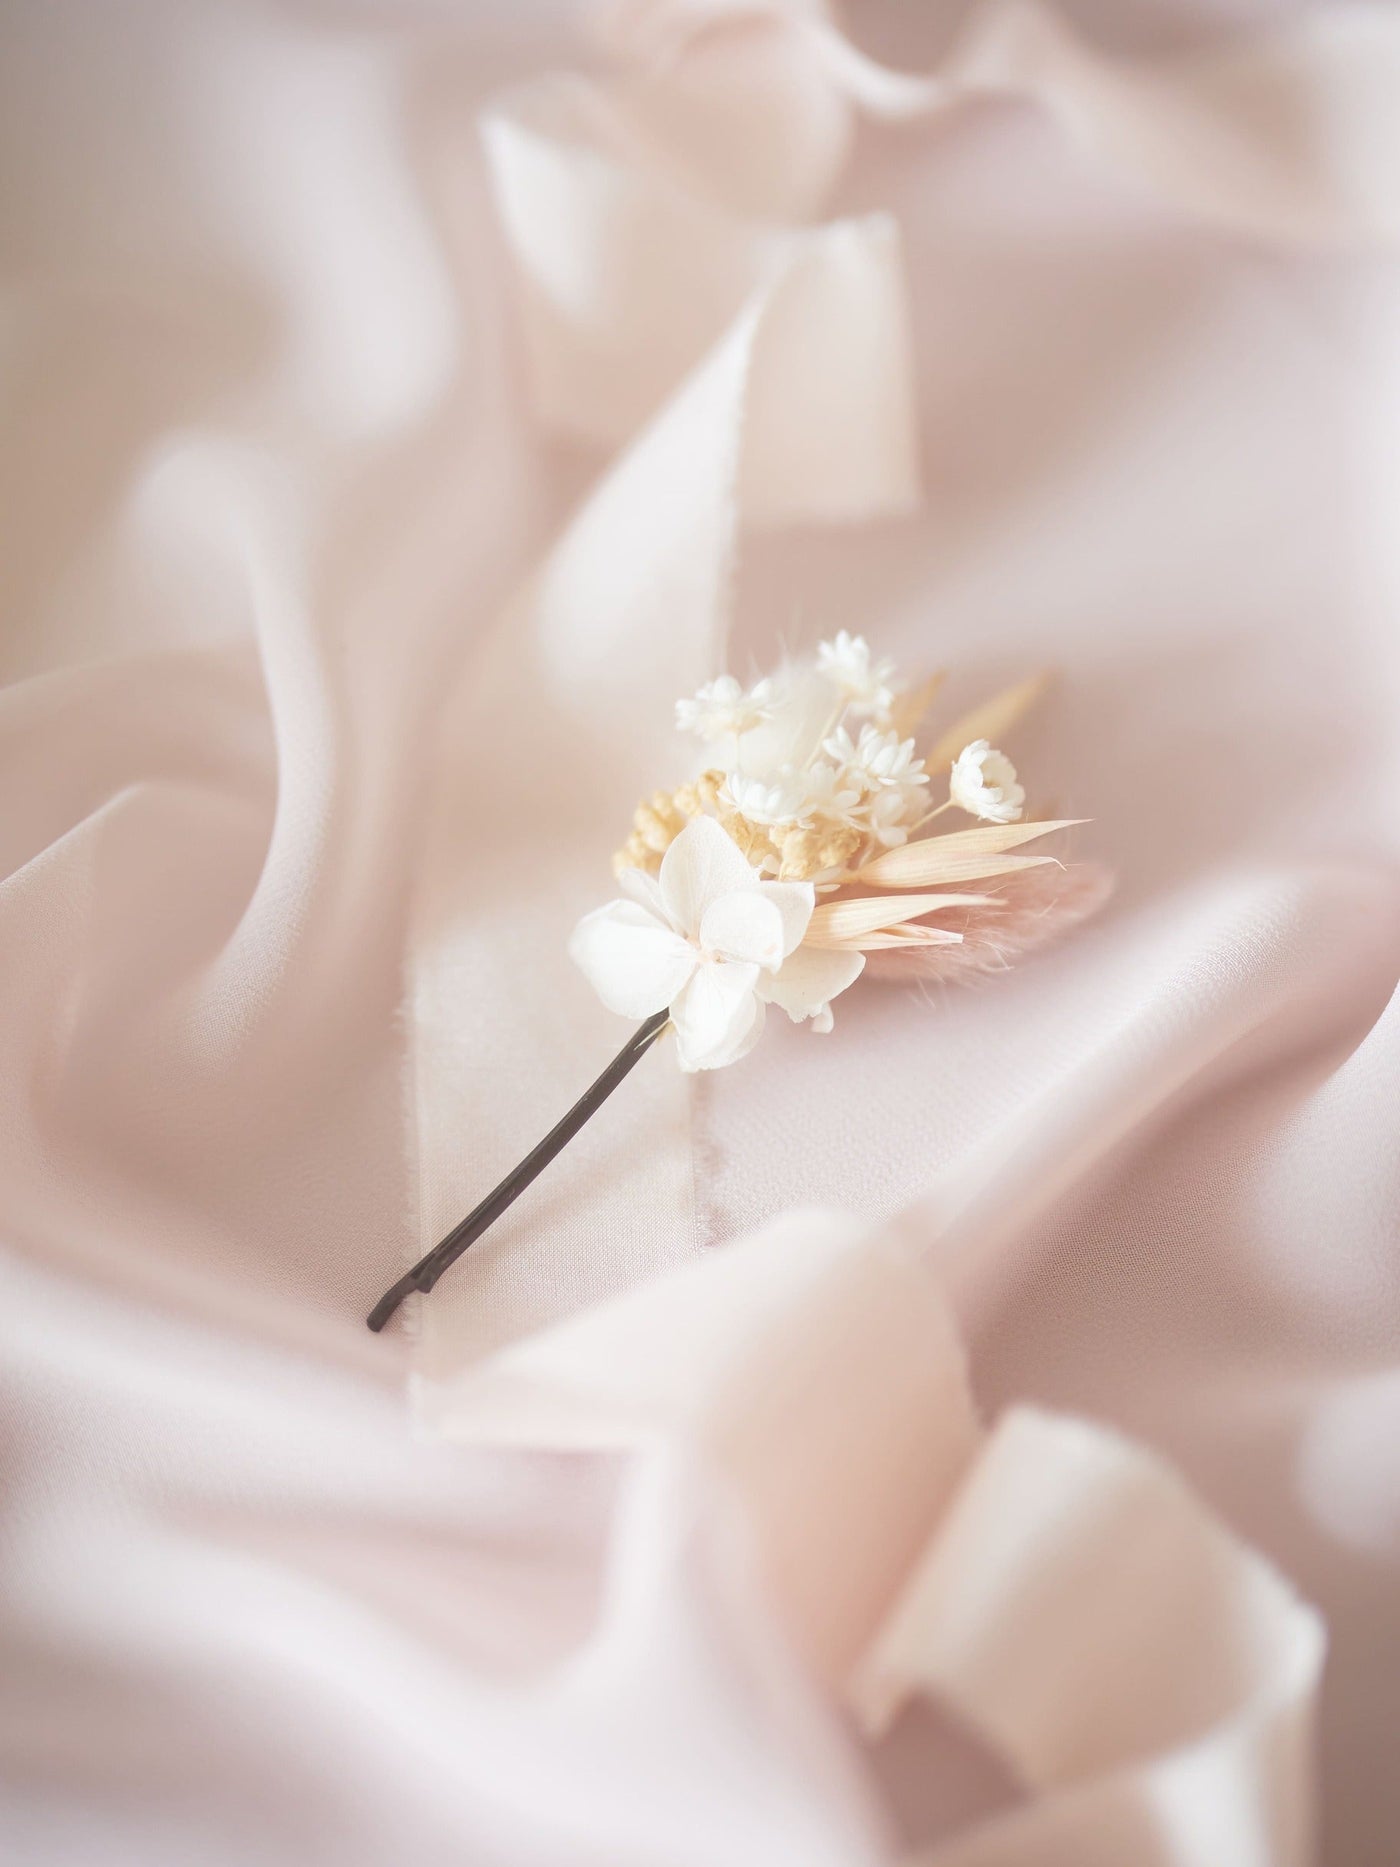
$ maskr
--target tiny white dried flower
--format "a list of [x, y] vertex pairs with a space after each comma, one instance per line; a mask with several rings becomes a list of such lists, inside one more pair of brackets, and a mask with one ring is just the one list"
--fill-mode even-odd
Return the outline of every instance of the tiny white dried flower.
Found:
[[753, 824], [773, 828], [811, 825], [818, 818], [845, 822], [860, 803], [862, 791], [834, 766], [821, 761], [802, 770], [787, 765], [774, 775], [752, 777], [732, 772], [725, 781], [720, 800]]
[[806, 805], [807, 790], [803, 775], [786, 766], [778, 773], [765, 776], [749, 776], [735, 771], [727, 776], [720, 794], [721, 804], [732, 808], [752, 824], [768, 827], [793, 825], [802, 821]]
[[674, 711], [678, 730], [694, 733], [708, 741], [746, 733], [772, 717], [776, 699], [773, 680], [765, 678], [746, 691], [735, 677], [726, 674], [702, 686], [693, 698], [678, 700]]
[[804, 790], [804, 822], [816, 817], [845, 821], [860, 802], [861, 788], [851, 780], [850, 775], [836, 765], [819, 761], [800, 774]]
[[901, 740], [895, 731], [867, 724], [862, 729], [858, 741], [853, 741], [845, 726], [841, 727], [824, 742], [823, 750], [862, 790], [869, 791], [891, 786], [917, 786], [929, 782], [923, 760], [915, 755], [913, 738]]
[[887, 848], [899, 846], [907, 842], [909, 825], [923, 801], [923, 793], [891, 788], [880, 790], [871, 796], [865, 808], [865, 826], [880, 844]]
[[895, 731], [867, 724], [856, 742], [843, 726], [827, 739], [823, 749], [840, 764], [845, 783], [859, 792], [861, 802], [848, 820], [886, 848], [906, 842], [910, 825], [923, 810], [928, 779], [923, 760], [915, 756], [913, 739], [900, 740]]
[[951, 766], [950, 797], [952, 802], [973, 816], [995, 823], [1012, 823], [1020, 818], [1026, 795], [1017, 778], [1015, 767], [1003, 753], [991, 747], [987, 740], [979, 739], [966, 746]]
[[866, 639], [841, 630], [833, 641], [822, 642], [817, 649], [817, 671], [830, 681], [855, 715], [887, 716], [894, 700], [895, 664], [888, 657], [872, 664], [870, 649]]

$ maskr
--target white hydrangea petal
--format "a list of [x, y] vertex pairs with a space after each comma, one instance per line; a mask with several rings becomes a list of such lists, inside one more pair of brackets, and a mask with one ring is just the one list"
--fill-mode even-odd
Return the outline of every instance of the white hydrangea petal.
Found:
[[750, 962], [770, 971], [776, 970], [784, 956], [784, 918], [778, 903], [770, 899], [767, 889], [744, 888], [720, 897], [709, 904], [702, 915], [699, 938], [702, 952], [736, 960]]
[[627, 868], [618, 875], [618, 885], [623, 895], [643, 907], [665, 926], [669, 922], [658, 880], [656, 876], [640, 868]]
[[754, 989], [761, 970], [751, 962], [702, 962], [671, 1007], [680, 1066], [687, 1071], [717, 1068], [737, 1059], [758, 1040], [755, 1028], [763, 1013]]
[[783, 929], [782, 953], [785, 958], [797, 948], [804, 936], [816, 902], [815, 890], [811, 882], [764, 882], [762, 889], [763, 897], [776, 905], [782, 917]]
[[817, 1029], [830, 1030], [830, 1020], [821, 1016], [832, 999], [852, 984], [864, 968], [865, 954], [799, 946], [786, 960], [777, 974], [760, 978], [757, 989], [763, 998], [780, 1006], [795, 1023], [813, 1017]]
[[763, 1000], [755, 993], [751, 1001], [751, 1014], [746, 1031], [733, 1042], [723, 1057], [723, 1065], [726, 1066], [740, 1060], [752, 1050], [761, 1038], [765, 1024], [766, 1006]]
[[704, 910], [713, 901], [738, 889], [757, 888], [759, 878], [735, 843], [713, 818], [701, 816], [692, 819], [670, 844], [662, 860], [658, 882], [667, 917], [673, 927], [690, 939], [698, 939]]
[[670, 1004], [681, 992], [698, 963], [698, 955], [687, 942], [638, 903], [619, 899], [590, 913], [578, 923], [569, 943], [569, 953], [610, 1011], [642, 1020]]

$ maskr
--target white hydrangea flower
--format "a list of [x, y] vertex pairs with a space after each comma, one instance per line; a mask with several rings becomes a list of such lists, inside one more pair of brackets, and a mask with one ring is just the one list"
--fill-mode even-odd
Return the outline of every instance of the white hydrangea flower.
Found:
[[979, 739], [966, 746], [952, 765], [950, 780], [950, 800], [973, 816], [993, 823], [1012, 823], [1020, 818], [1025, 800], [1025, 791], [1018, 781], [1015, 767], [1003, 753], [991, 747], [987, 740]]
[[886, 657], [872, 664], [870, 648], [865, 638], [841, 630], [833, 640], [818, 645], [816, 671], [830, 681], [856, 716], [872, 715], [879, 719], [887, 718], [894, 699], [895, 663]]
[[800, 947], [816, 900], [810, 883], [763, 881], [733, 841], [712, 818], [694, 818], [667, 848], [657, 877], [632, 869], [621, 877], [626, 896], [584, 917], [573, 934], [569, 952], [610, 1010], [641, 1020], [669, 1007], [681, 1067], [688, 1071], [719, 1068], [744, 1056], [761, 1034], [766, 1003], [775, 1002], [795, 1020], [812, 1017], [820, 1028], [830, 1028], [830, 999], [858, 976], [863, 956]]
[[734, 676], [726, 674], [701, 687], [693, 698], [679, 700], [674, 711], [678, 730], [694, 733], [706, 741], [745, 734], [772, 717], [776, 701], [773, 680], [765, 678], [746, 691]]

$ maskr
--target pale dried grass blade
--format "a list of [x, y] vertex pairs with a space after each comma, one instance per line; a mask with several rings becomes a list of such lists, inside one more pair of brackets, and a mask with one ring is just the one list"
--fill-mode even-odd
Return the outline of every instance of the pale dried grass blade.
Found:
[[1056, 864], [1056, 858], [1045, 856], [1021, 856], [988, 852], [948, 850], [942, 846], [955, 840], [951, 837], [929, 839], [889, 850], [860, 870], [855, 880], [889, 890], [965, 882], [1018, 872], [1032, 867]]
[[891, 725], [901, 739], [912, 735], [921, 723], [930, 705], [946, 678], [945, 673], [939, 670], [917, 687], [896, 697], [890, 713]]
[[1042, 672], [1010, 689], [1003, 691], [961, 717], [935, 743], [925, 757], [926, 766], [933, 774], [950, 765], [968, 744], [978, 739], [985, 739], [998, 746], [1041, 695], [1051, 678], [1047, 672]]
[[[1076, 826], [1089, 820], [1050, 820], [1001, 825], [994, 824], [917, 840], [880, 854], [856, 873], [856, 879], [884, 887], [920, 885], [920, 878], [932, 857], [977, 856], [1000, 854], [1054, 832]], [[914, 877], [910, 882], [890, 879], [906, 873]]]
[[[1001, 825], [995, 824], [913, 841], [874, 858], [855, 874], [857, 879], [885, 887], [920, 885], [918, 878], [926, 864], [926, 857], [935, 854], [941, 857], [1000, 854], [1051, 833], [1079, 825], [1089, 820], [1050, 820]], [[908, 882], [889, 879], [907, 871], [916, 878]], [[916, 858], [915, 852], [925, 852]]]
[[975, 828], [945, 833], [936, 839], [955, 852], [982, 853], [1002, 853], [1049, 834], [1088, 823], [1089, 819], [1045, 819], [1006, 824], [985, 824]]
[[962, 944], [964, 934], [946, 929], [917, 924], [912, 926], [883, 929], [860, 938], [858, 950], [866, 952], [904, 950], [937, 946], [942, 947]]
[[931, 895], [861, 897], [824, 903], [814, 909], [804, 937], [805, 944], [824, 947], [848, 947], [861, 944], [865, 935], [894, 928], [925, 914], [949, 908], [970, 909], [988, 904], [991, 898], [983, 895]]

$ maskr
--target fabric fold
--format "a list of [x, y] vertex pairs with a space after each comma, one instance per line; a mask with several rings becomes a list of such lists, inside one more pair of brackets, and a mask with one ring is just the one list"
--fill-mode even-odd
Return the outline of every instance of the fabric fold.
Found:
[[904, 1242], [830, 1213], [796, 1214], [506, 1349], [427, 1396], [433, 1430], [459, 1444], [618, 1449], [701, 1471], [736, 1517], [735, 1582], [752, 1572], [806, 1667], [851, 1704], [872, 1738], [920, 1695], [973, 1730], [1025, 1789], [1028, 1801], [916, 1854], [921, 1864], [1143, 1860], [1157, 1867], [1209, 1867], [1221, 1858], [1300, 1867], [1311, 1857], [1310, 1722], [1326, 1640], [1319, 1617], [1201, 1506], [1157, 1460], [1104, 1428], [1022, 1406], [985, 1434], [976, 1419], [952, 1319], [930, 1275]]

